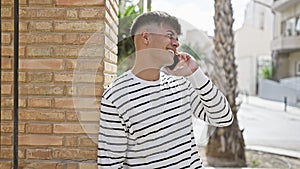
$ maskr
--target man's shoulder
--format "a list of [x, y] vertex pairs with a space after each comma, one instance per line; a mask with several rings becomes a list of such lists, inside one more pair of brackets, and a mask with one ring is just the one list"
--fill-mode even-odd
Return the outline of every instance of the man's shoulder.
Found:
[[111, 82], [107, 88], [106, 86], [104, 93], [103, 92], [103, 97], [110, 95], [115, 92], [121, 88], [122, 88], [127, 85], [128, 85], [129, 82], [130, 84], [133, 79], [130, 76], [128, 72], [124, 72], [124, 73], [115, 78], [112, 82], [112, 84]]

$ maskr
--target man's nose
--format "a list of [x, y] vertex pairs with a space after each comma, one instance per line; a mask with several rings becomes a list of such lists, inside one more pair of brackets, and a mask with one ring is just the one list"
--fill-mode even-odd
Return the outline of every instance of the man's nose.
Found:
[[179, 43], [177, 39], [176, 41], [175, 38], [172, 42], [172, 46], [176, 48], [179, 47]]

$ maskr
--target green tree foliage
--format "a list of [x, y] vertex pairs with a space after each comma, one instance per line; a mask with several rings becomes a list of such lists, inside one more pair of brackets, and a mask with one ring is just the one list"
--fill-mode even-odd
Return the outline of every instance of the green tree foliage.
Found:
[[264, 67], [261, 71], [261, 75], [263, 79], [272, 79], [272, 67]]
[[134, 4], [131, 2], [127, 2], [126, 1], [124, 13], [120, 11], [118, 18], [119, 16], [119, 23], [118, 42], [118, 63], [121, 63], [123, 59], [127, 59], [125, 58], [133, 53], [134, 53], [134, 45], [131, 37], [129, 31], [130, 31], [130, 27], [132, 23], [132, 22], [138, 15], [142, 13], [142, 11], [140, 7], [136, 4]]

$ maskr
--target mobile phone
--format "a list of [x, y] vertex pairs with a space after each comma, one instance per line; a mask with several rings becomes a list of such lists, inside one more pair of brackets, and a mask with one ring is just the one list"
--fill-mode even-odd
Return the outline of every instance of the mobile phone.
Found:
[[174, 61], [172, 65], [168, 66], [167, 67], [172, 70], [174, 69], [179, 62], [180, 61], [178, 56], [176, 55], [173, 56], [173, 61]]

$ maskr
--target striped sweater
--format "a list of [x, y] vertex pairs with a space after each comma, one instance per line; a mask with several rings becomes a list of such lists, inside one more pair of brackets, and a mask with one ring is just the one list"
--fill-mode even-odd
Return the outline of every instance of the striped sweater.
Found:
[[119, 77], [107, 88], [102, 97], [100, 116], [100, 124], [98, 146], [98, 168], [110, 168], [114, 169], [121, 168], [144, 169], [161, 168], [189, 168], [194, 169], [203, 167], [197, 149], [193, 133], [192, 120], [192, 116], [199, 118], [212, 125], [220, 127], [230, 125], [234, 119], [228, 103], [225, 97], [203, 73], [200, 68], [189, 77], [181, 77], [169, 75], [162, 72], [158, 81], [146, 81], [138, 78], [129, 71]]

